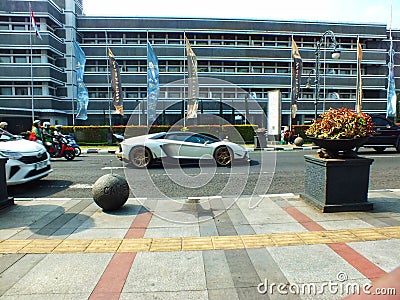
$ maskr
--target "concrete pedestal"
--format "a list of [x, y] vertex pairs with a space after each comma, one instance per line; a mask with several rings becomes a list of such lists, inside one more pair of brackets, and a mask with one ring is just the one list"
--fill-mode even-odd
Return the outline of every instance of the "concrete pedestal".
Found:
[[364, 211], [373, 209], [373, 204], [368, 202], [368, 193], [370, 166], [374, 160], [360, 157], [348, 159], [329, 159], [319, 158], [318, 155], [305, 155], [305, 192], [300, 196], [305, 200], [316, 206], [324, 212], [357, 211]]
[[254, 136], [254, 148], [257, 150], [262, 150], [262, 149], [267, 147], [267, 138], [265, 134], [266, 133], [258, 133], [257, 131], [256, 136]]
[[9, 197], [8, 194], [6, 180], [5, 165], [8, 159], [4, 158], [0, 158], [0, 209], [10, 206], [14, 204], [14, 200], [13, 197]]

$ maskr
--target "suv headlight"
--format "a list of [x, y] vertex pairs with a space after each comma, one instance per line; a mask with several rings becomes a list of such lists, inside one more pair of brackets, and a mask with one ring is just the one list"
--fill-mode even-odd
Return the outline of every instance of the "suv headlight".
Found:
[[2, 157], [10, 159], [17, 159], [15, 160], [22, 158], [23, 156], [20, 152], [10, 151], [0, 151], [0, 157]]

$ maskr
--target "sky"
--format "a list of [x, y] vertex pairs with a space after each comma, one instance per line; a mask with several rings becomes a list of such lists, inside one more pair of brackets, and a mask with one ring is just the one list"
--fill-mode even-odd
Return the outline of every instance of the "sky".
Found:
[[[292, 20], [315, 21], [325, 21], [359, 23], [374, 23], [387, 24], [388, 28], [400, 29], [400, 0], [248, 0], [244, 1], [210, 0], [201, 0], [195, 1], [185, 0], [154, 0], [150, 1], [136, 0], [83, 0], [84, 13], [89, 16], [111, 16], [154, 17], [223, 18], [269, 20]], [[392, 5], [392, 15], [390, 12]]]

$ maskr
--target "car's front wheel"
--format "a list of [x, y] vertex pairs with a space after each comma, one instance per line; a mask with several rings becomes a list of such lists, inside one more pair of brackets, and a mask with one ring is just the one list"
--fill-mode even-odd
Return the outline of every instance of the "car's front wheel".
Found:
[[217, 148], [214, 153], [214, 158], [218, 166], [230, 166], [232, 162], [233, 156], [230, 149], [228, 147], [224, 146]]
[[129, 156], [129, 160], [135, 168], [145, 168], [151, 166], [153, 159], [151, 152], [148, 148], [140, 146], [138, 147], [134, 147], [130, 152]]

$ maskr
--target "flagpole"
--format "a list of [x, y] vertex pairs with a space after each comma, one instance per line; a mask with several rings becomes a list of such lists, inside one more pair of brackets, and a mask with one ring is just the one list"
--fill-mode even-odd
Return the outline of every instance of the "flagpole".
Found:
[[146, 68], [147, 88], [146, 86], [147, 90], [146, 97], [147, 101], [146, 106], [147, 104], [146, 125], [146, 129], [149, 134], [149, 69], [148, 71], [149, 66], [148, 55], [149, 55], [148, 53], [149, 35], [147, 30], [146, 32], [146, 37], [147, 41], [146, 46], [147, 51], [146, 64]]
[[291, 92], [291, 100], [289, 116], [289, 129], [291, 132], [292, 126], [292, 119], [293, 101], [293, 58], [293, 42], [294, 38], [292, 34], [291, 48], [290, 52], [291, 52], [290, 56], [290, 60], [291, 64], [290, 63], [291, 74], [290, 78]]
[[183, 74], [184, 78], [183, 83], [183, 127], [186, 127], [186, 103], [185, 99], [186, 85], [186, 78], [185, 74], [186, 60], [185, 56], [186, 52], [186, 42], [185, 37], [186, 39], [186, 34], [184, 31], [183, 43], [184, 47], [183, 48]]
[[111, 130], [111, 106], [110, 89], [110, 82], [109, 65], [108, 48], [108, 39], [107, 30], [105, 30], [106, 48], [106, 56], [107, 74], [107, 93], [109, 108], [109, 124]]
[[[72, 122], [73, 128], [75, 125], [75, 116], [74, 118], [75, 112], [74, 108], [75, 96], [75, 89], [74, 74], [73, 69], [74, 71], [74, 57], [75, 57], [73, 52], [72, 49], [74, 49], [73, 40], [74, 42], [73, 35], [73, 28], [71, 28], [71, 57], [71, 77], [72, 95], [72, 102], [71, 100], [72, 108]], [[75, 77], [76, 79], [76, 76]]]
[[33, 72], [33, 55], [32, 38], [31, 33], [32, 35], [32, 24], [33, 20], [32, 19], [32, 15], [31, 10], [32, 12], [31, 4], [29, 3], [30, 24], [29, 38], [30, 44], [30, 67], [31, 87], [31, 108], [32, 124], [34, 120], [34, 91]]

